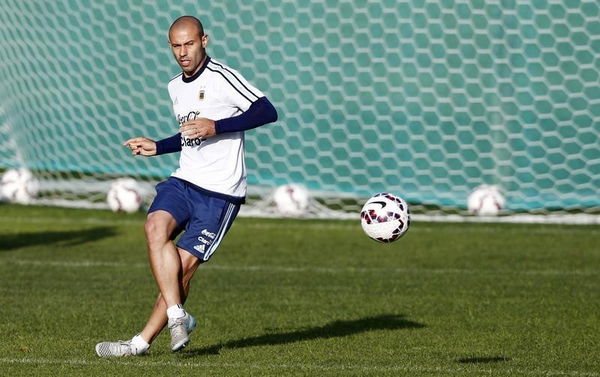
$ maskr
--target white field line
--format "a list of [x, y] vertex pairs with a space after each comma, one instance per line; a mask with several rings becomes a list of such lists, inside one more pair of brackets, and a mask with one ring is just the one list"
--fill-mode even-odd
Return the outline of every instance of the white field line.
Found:
[[[131, 218], [113, 219], [89, 217], [76, 219], [65, 217], [60, 218], [50, 217], [14, 217], [0, 216], [0, 223], [17, 224], [35, 224], [66, 225], [73, 224], [80, 225], [84, 224], [95, 225], [99, 224], [106, 225], [119, 225], [134, 226], [142, 228], [144, 219], [138, 218], [137, 219]], [[257, 229], [280, 229], [285, 228], [300, 229], [323, 230], [327, 231], [338, 229], [347, 230], [356, 229], [360, 229], [360, 223], [358, 219], [354, 222], [339, 222], [335, 221], [327, 222], [322, 220], [315, 224], [309, 220], [301, 220], [294, 222], [287, 221], [267, 223], [261, 222], [245, 222], [239, 226], [246, 228]], [[522, 231], [528, 234], [545, 234], [554, 235], [564, 233], [581, 232], [587, 235], [600, 233], [600, 228], [596, 227], [571, 227], [567, 228], [556, 226], [549, 228], [532, 228], [525, 226], [510, 231]], [[501, 225], [492, 223], [481, 223], [471, 227], [466, 224], [447, 223], [442, 230], [449, 231], [455, 230], [461, 233], [467, 233], [472, 232], [476, 233], [485, 232], [496, 233], [500, 230], [507, 231]], [[418, 232], [440, 232], [439, 226], [432, 226], [419, 224], [417, 228], [411, 228], [411, 233]]]
[[[592, 270], [496, 270], [474, 269], [398, 268], [356, 267], [327, 267], [309, 266], [297, 267], [277, 265], [252, 265], [242, 266], [215, 264], [209, 263], [201, 267], [202, 269], [249, 272], [294, 273], [355, 274], [353, 273], [378, 274], [382, 273], [389, 274], [432, 274], [439, 275], [443, 274], [484, 275], [526, 275], [549, 276], [598, 276], [600, 271]], [[90, 260], [76, 261], [54, 260], [48, 261], [32, 260], [0, 259], [0, 265], [35, 266], [47, 267], [84, 268], [106, 267], [113, 268], [149, 268], [148, 263], [107, 262]]]
[[254, 363], [206, 362], [149, 361], [144, 360], [128, 361], [112, 359], [108, 360], [59, 359], [31, 358], [0, 358], [0, 364], [49, 365], [77, 365], [86, 366], [95, 365], [104, 366], [108, 364], [138, 367], [168, 367], [191, 368], [205, 368], [222, 369], [227, 368], [246, 369], [250, 368], [257, 370], [266, 369], [270, 370], [277, 369], [311, 370], [316, 371], [347, 371], [388, 372], [417, 372], [451, 374], [464, 373], [471, 374], [476, 373], [506, 376], [504, 375], [548, 376], [598, 377], [600, 374], [592, 372], [564, 371], [542, 370], [500, 369], [452, 368], [415, 366], [385, 366], [344, 364], [332, 365], [323, 365], [302, 363], [296, 364], [288, 363], [284, 364], [264, 363], [266, 364]]

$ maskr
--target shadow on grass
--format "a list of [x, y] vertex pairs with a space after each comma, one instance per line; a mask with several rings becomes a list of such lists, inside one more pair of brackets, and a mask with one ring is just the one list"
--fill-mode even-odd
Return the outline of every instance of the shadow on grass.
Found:
[[502, 356], [491, 356], [489, 357], [474, 357], [457, 359], [456, 362], [461, 363], [470, 364], [483, 363], [504, 362], [510, 361], [510, 358]]
[[223, 349], [232, 349], [256, 346], [288, 344], [289, 343], [318, 339], [324, 339], [338, 337], [342, 337], [365, 332], [377, 330], [390, 330], [423, 328], [425, 325], [405, 319], [400, 315], [385, 314], [377, 316], [367, 317], [355, 320], [342, 320], [334, 321], [322, 326], [277, 333], [270, 333], [258, 336], [243, 338], [219, 344], [196, 349], [192, 349], [184, 354], [185, 357], [193, 357], [203, 355], [217, 354]]
[[16, 234], [4, 235], [0, 234], [0, 251], [8, 251], [25, 247], [40, 245], [58, 245], [68, 247], [82, 244], [98, 240], [116, 235], [117, 231], [111, 227], [97, 227], [89, 229], [70, 231], [59, 231], [29, 232]]

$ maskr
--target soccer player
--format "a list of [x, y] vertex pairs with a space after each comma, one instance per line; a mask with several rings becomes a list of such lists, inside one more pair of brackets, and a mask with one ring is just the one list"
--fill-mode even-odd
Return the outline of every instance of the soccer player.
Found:
[[[170, 331], [172, 351], [179, 351], [189, 343], [189, 333], [195, 328], [196, 320], [182, 307], [189, 293], [190, 281], [198, 266], [211, 258], [233, 222], [246, 195], [246, 174], [244, 160], [244, 131], [278, 120], [277, 112], [263, 93], [249, 83], [236, 71], [209, 57], [205, 50], [209, 40], [200, 21], [192, 16], [183, 16], [174, 21], [168, 34], [171, 51], [183, 72], [169, 82], [168, 89], [176, 118], [180, 126], [178, 134], [156, 142], [144, 137], [131, 138], [123, 144], [130, 148], [133, 155], [151, 156], [180, 151], [179, 168], [166, 180], [156, 186], [157, 195], [149, 209], [145, 227], [150, 266], [160, 291], [152, 312], [143, 330], [128, 341], [104, 342], [96, 344], [96, 353], [102, 357], [140, 355], [146, 353], [152, 342], [167, 324]], [[173, 240], [181, 231], [186, 231], [174, 245]]]

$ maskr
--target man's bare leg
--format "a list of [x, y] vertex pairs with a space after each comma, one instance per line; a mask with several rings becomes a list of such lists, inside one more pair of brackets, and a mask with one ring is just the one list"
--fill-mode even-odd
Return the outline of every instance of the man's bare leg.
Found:
[[[140, 334], [145, 341], [150, 344], [162, 330], [166, 325], [168, 320], [166, 312], [167, 306], [161, 293], [159, 293], [152, 312], [143, 330]], [[199, 259], [183, 249], [177, 248], [180, 257], [182, 268], [182, 274], [180, 282], [180, 293], [183, 305], [186, 300], [189, 292], [190, 282], [200, 263]]]
[[177, 225], [176, 221], [170, 213], [162, 210], [158, 210], [149, 214], [145, 224], [145, 231], [148, 247], [148, 253], [150, 264], [155, 280], [159, 287], [160, 292], [168, 308], [181, 303], [180, 281], [181, 265], [181, 260], [178, 252], [170, 237]]

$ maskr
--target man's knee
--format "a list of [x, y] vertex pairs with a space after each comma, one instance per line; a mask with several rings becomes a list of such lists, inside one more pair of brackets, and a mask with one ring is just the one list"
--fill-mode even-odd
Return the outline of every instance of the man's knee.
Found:
[[146, 220], [144, 228], [147, 240], [150, 246], [157, 244], [157, 245], [161, 245], [169, 241], [170, 237], [176, 226], [176, 223], [172, 215], [165, 211], [156, 211], [149, 214]]

